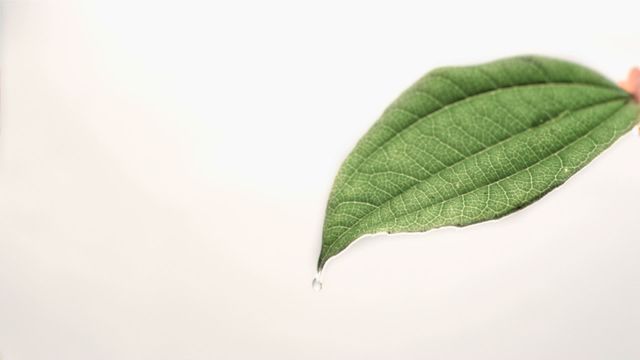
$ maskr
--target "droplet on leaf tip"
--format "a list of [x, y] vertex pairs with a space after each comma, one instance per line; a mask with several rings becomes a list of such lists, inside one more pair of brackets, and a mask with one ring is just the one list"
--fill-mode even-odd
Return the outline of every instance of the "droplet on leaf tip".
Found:
[[317, 292], [321, 291], [323, 286], [322, 282], [320, 278], [320, 273], [318, 273], [314, 278], [312, 282], [312, 286], [313, 290]]

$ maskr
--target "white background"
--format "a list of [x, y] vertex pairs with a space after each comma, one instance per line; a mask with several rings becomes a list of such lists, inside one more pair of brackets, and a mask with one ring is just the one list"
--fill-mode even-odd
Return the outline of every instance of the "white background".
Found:
[[565, 185], [537, 203], [502, 220], [459, 229], [447, 228], [421, 234], [373, 237], [358, 242], [324, 269], [325, 290], [317, 294], [310, 289], [320, 244], [323, 212], [333, 177], [346, 154], [387, 105], [405, 88], [433, 67], [481, 62], [523, 53], [551, 55], [585, 63], [614, 79], [623, 79], [631, 66], [640, 63], [640, 6], [635, 3], [538, 1], [528, 3], [480, 1], [469, 4], [449, 2], [245, 1], [212, 2], [75, 1], [1, 1], [0, 190], [0, 353], [3, 360], [68, 359], [640, 359], [640, 165], [640, 138], [628, 134]]

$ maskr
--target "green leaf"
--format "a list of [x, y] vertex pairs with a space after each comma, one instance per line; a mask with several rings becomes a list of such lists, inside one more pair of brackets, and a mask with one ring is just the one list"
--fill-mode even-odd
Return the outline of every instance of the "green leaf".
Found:
[[335, 180], [327, 206], [318, 269], [322, 268], [327, 261], [363, 235], [376, 233], [421, 232], [444, 226], [463, 226], [505, 216], [530, 204], [563, 183], [637, 123], [640, 108], [630, 95], [597, 73], [582, 66], [565, 61], [535, 56], [522, 56], [474, 66], [440, 68], [428, 73], [393, 102], [359, 142], [342, 165]]

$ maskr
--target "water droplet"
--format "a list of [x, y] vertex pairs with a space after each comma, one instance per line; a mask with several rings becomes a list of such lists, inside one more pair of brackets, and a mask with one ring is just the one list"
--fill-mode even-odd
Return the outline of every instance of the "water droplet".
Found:
[[322, 282], [320, 278], [320, 273], [318, 273], [314, 278], [312, 282], [312, 286], [313, 290], [317, 292], [321, 291], [323, 286]]
[[569, 172], [571, 170], [567, 167], [566, 167], [563, 169], [565, 173]]

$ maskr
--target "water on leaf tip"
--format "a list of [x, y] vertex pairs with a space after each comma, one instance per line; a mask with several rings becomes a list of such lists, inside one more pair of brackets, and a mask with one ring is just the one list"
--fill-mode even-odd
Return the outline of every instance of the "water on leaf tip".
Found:
[[312, 288], [317, 292], [321, 291], [323, 286], [322, 282], [321, 282], [319, 274], [314, 277], [314, 278], [312, 282]]

